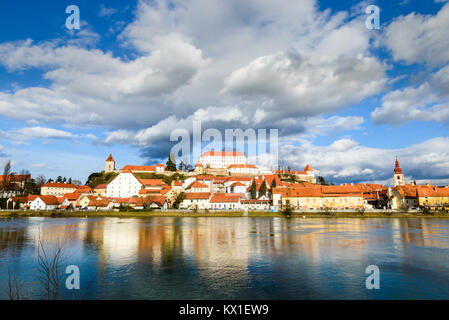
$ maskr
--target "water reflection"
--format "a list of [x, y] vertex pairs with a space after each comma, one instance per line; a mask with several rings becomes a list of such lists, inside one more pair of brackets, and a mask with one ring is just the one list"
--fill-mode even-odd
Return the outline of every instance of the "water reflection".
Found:
[[[401, 299], [416, 298], [439, 299], [449, 297], [449, 282], [447, 278], [449, 270], [449, 221], [434, 219], [294, 219], [272, 218], [188, 218], [156, 217], [143, 219], [97, 218], [82, 219], [74, 218], [59, 219], [37, 218], [0, 220], [0, 298], [8, 298], [4, 295], [8, 267], [17, 272], [27, 287], [30, 298], [40, 299], [39, 285], [36, 279], [36, 249], [39, 236], [46, 243], [53, 243], [64, 237], [69, 239], [69, 258], [66, 264], [76, 264], [80, 267], [87, 298], [180, 299], [277, 299], [335, 299]], [[382, 272], [381, 290], [369, 291], [364, 286], [366, 265], [377, 264]], [[63, 292], [63, 298], [70, 298], [70, 291]]]

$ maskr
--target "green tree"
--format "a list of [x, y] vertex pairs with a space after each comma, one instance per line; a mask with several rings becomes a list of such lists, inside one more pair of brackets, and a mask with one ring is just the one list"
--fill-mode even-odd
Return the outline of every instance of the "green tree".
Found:
[[257, 188], [255, 180], [253, 180], [252, 184], [250, 189], [251, 199], [256, 199], [257, 197]]
[[320, 176], [319, 175], [317, 179], [319, 184], [322, 185], [329, 185], [329, 184], [325, 179], [324, 177]]
[[62, 176], [58, 176], [56, 180], [56, 183], [62, 183]]
[[3, 178], [1, 187], [3, 191], [4, 190], [8, 187], [8, 183], [9, 177], [11, 173], [11, 162], [10, 160], [5, 164], [3, 172]]
[[269, 192], [271, 198], [272, 195], [273, 189], [274, 188], [276, 187], [276, 181], [274, 178], [273, 180], [270, 187], [270, 194]]
[[172, 159], [175, 160], [175, 158], [174, 154], [170, 153], [168, 160], [166, 163], [167, 172], [168, 171], [176, 171], [176, 166], [175, 161], [172, 161]]
[[73, 178], [69, 177], [68, 182], [70, 184], [72, 184], [72, 179]]
[[267, 190], [267, 186], [266, 181], [265, 179], [262, 183], [262, 184], [259, 190], [259, 196], [266, 196]]
[[178, 209], [179, 209], [180, 204], [181, 204], [185, 197], [185, 195], [182, 191], [177, 197], [172, 206], [173, 208]]

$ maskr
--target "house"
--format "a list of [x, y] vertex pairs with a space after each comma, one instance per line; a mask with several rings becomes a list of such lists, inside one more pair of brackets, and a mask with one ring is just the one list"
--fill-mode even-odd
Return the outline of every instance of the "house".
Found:
[[60, 197], [67, 193], [71, 193], [75, 192], [78, 188], [76, 185], [67, 183], [47, 183], [41, 186], [41, 195], [52, 195], [58, 197]]
[[109, 199], [105, 198], [97, 197], [99, 198], [91, 199], [86, 207], [88, 211], [105, 211], [112, 210], [113, 208], [113, 201], [112, 203]]
[[261, 172], [259, 170], [256, 166], [249, 164], [233, 164], [229, 166], [228, 165], [227, 171], [228, 175], [257, 175]]
[[316, 183], [315, 173], [314, 171], [308, 163], [303, 171], [287, 170], [276, 170], [274, 173], [284, 177], [293, 176], [298, 180], [307, 181], [312, 183]]
[[93, 190], [94, 195], [101, 196], [106, 196], [107, 190], [107, 184], [98, 184]]
[[243, 209], [250, 210], [268, 210], [270, 207], [271, 201], [265, 196], [263, 196], [258, 199], [242, 199], [241, 202]]
[[[427, 197], [427, 195], [437, 195], [434, 192], [437, 186], [429, 185], [398, 184], [397, 186], [388, 188], [389, 207], [394, 210], [403, 210], [409, 208], [416, 208], [424, 204], [427, 199], [428, 203], [434, 203], [433, 197]], [[421, 203], [419, 200], [421, 197]]]
[[57, 209], [60, 204], [57, 197], [53, 195], [41, 195], [37, 197], [31, 202], [30, 206], [30, 210], [52, 210]]
[[27, 196], [23, 196], [23, 197], [9, 197], [6, 203], [6, 209], [22, 209], [28, 202], [28, 197]]
[[337, 186], [328, 186], [305, 184], [292, 184], [285, 188], [281, 187], [273, 188], [273, 206], [290, 207], [293, 209], [305, 210], [346, 209], [360, 209], [364, 208], [363, 194], [359, 187], [347, 185]]
[[66, 197], [57, 197], [58, 203], [58, 209], [63, 210], [67, 210], [73, 208], [71, 204], [67, 199]]
[[159, 179], [139, 179], [140, 182], [145, 190], [154, 190], [158, 192], [162, 191], [162, 187], [164, 184], [163, 180]]
[[449, 187], [434, 187], [432, 188], [417, 188], [418, 202], [419, 207], [427, 207], [434, 211], [439, 209], [444, 210], [449, 210]]
[[154, 195], [149, 197], [141, 198], [131, 198], [129, 202], [129, 206], [134, 207], [132, 208], [140, 210], [145, 209], [167, 209], [168, 205], [165, 196], [161, 195]]
[[209, 202], [209, 209], [216, 210], [231, 210], [242, 209], [241, 203], [242, 195], [236, 194], [229, 194], [226, 193], [222, 194], [214, 194], [211, 198]]
[[73, 193], [68, 193], [63, 196], [65, 198], [66, 198], [70, 205], [74, 208], [75, 208], [80, 205], [78, 200], [83, 197], [83, 195], [79, 193], [75, 192]]
[[180, 209], [207, 209], [209, 205], [209, 200], [211, 196], [212, 195], [208, 192], [195, 193], [191, 192], [192, 193], [186, 193], [184, 194], [184, 198], [180, 205]]
[[85, 195], [94, 195], [94, 193], [92, 189], [88, 186], [87, 185], [85, 186], [78, 186], [76, 190], [75, 189], [75, 193], [77, 193]]
[[107, 191], [106, 193], [107, 197], [122, 198], [129, 198], [138, 195], [143, 186], [139, 179], [128, 169], [128, 170], [122, 172], [113, 179], [107, 186]]
[[197, 180], [197, 181], [192, 182], [189, 186], [186, 187], [184, 191], [187, 193], [193, 192], [194, 193], [205, 193], [210, 192], [211, 187], [207, 185], [202, 183]]
[[131, 165], [127, 165], [123, 167], [120, 171], [123, 172], [131, 171], [135, 173], [161, 173], [165, 172], [166, 168], [163, 164], [159, 163], [161, 164], [156, 164], [155, 166], [151, 166]]
[[0, 186], [2, 190], [0, 192], [0, 198], [4, 198], [15, 197], [21, 194], [21, 190], [23, 190], [27, 181], [31, 179], [31, 175], [27, 174], [11, 174], [6, 176], [4, 175], [0, 175]]
[[240, 193], [244, 194], [246, 192], [247, 188], [248, 187], [244, 184], [240, 182], [235, 182], [233, 183], [227, 187], [226, 193]]
[[83, 196], [81, 196], [77, 201], [76, 206], [82, 209], [84, 209], [88, 208], [92, 200], [93, 201], [98, 200], [102, 200], [102, 198], [97, 196], [85, 195]]

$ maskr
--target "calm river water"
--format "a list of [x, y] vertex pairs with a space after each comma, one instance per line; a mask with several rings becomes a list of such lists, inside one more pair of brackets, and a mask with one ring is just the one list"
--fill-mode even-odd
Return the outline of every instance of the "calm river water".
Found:
[[[65, 288], [65, 273], [60, 293], [62, 298], [105, 299], [449, 299], [449, 220], [427, 219], [343, 219], [225, 218], [187, 218], [156, 217], [152, 218], [0, 218], [0, 299], [7, 299], [8, 273], [16, 277], [24, 296], [29, 299], [42, 299], [43, 292], [37, 265], [37, 249], [40, 238], [48, 253], [62, 242], [65, 259], [63, 271], [67, 265], [76, 265], [80, 268], [81, 290], [70, 291]], [[374, 264], [380, 268], [380, 290], [367, 290], [365, 268]]]

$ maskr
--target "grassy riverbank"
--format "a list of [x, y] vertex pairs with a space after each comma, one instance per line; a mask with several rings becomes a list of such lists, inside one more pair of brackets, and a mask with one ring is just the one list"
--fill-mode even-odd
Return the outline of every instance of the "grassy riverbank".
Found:
[[[249, 212], [246, 214], [242, 211], [220, 211], [198, 212], [162, 211], [132, 210], [134, 211], [108, 211], [104, 212], [100, 211], [94, 211], [92, 212], [86, 211], [8, 211], [0, 212], [0, 217], [84, 217], [122, 217], [120, 218], [133, 217], [241, 217], [245, 216], [250, 217], [286, 217], [280, 212], [271, 212], [265, 211]], [[315, 212], [293, 212], [290, 217], [323, 218], [417, 218], [449, 218], [449, 214], [445, 213], [437, 212], [425, 215], [419, 212], [365, 212], [363, 215], [357, 212]]]

